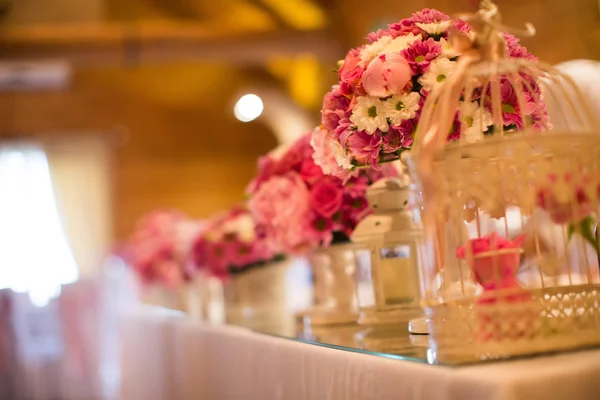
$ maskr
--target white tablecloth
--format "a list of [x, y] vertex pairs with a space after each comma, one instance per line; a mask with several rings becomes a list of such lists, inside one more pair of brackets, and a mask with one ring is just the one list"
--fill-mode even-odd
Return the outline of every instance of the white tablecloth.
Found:
[[571, 400], [600, 400], [600, 350], [581, 352], [524, 360], [455, 368], [422, 364], [327, 348], [254, 333], [241, 328], [226, 326], [213, 326], [189, 320], [180, 314], [145, 308], [123, 316], [123, 400], [183, 399], [220, 400], [369, 400]]

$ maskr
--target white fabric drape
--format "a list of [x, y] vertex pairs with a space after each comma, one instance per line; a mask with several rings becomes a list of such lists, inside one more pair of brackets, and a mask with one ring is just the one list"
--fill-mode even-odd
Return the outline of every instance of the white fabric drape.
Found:
[[59, 213], [81, 276], [92, 276], [97, 273], [102, 263], [111, 249], [112, 237], [111, 162], [111, 145], [106, 139], [99, 135], [81, 134], [81, 139], [73, 135], [62, 139], [53, 139], [43, 143], [48, 157]]

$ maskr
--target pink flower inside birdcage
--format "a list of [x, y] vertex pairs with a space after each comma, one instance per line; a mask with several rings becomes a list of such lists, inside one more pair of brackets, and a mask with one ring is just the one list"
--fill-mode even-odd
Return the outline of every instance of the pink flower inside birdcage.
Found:
[[476, 281], [485, 288], [489, 284], [495, 282], [502, 282], [510, 278], [514, 278], [518, 269], [521, 255], [521, 247], [525, 237], [523, 234], [513, 240], [508, 240], [501, 237], [496, 233], [493, 233], [484, 237], [470, 240], [468, 244], [460, 246], [456, 251], [457, 258], [467, 260]]

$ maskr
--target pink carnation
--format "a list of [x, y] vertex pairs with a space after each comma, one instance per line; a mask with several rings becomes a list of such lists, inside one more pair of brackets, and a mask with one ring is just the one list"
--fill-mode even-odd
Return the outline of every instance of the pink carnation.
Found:
[[418, 23], [433, 23], [450, 20], [449, 16], [437, 10], [426, 8], [422, 10], [413, 14], [411, 19]]
[[377, 160], [378, 161], [382, 139], [381, 135], [377, 133], [370, 135], [363, 131], [356, 131], [350, 136], [348, 141], [350, 152], [355, 160], [364, 165], [370, 166], [378, 170]]
[[408, 48], [401, 52], [402, 56], [407, 60], [411, 68], [413, 74], [420, 75], [426, 72], [429, 68], [430, 62], [440, 56], [442, 50], [441, 45], [432, 38], [430, 38], [425, 41], [416, 41]]
[[334, 146], [333, 140], [330, 136], [330, 133], [322, 129], [318, 128], [312, 132], [311, 145], [314, 151], [313, 156], [314, 163], [322, 169], [324, 174], [333, 176], [340, 179], [344, 182], [348, 180], [351, 177], [357, 175], [357, 171], [352, 171], [348, 169], [341, 167], [336, 159], [332, 146]]

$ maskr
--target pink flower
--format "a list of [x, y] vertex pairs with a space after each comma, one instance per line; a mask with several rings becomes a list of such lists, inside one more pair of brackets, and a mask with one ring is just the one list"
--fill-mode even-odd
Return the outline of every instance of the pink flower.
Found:
[[424, 34], [425, 32], [415, 24], [419, 21], [416, 21], [412, 16], [411, 18], [407, 18], [395, 23], [389, 25], [388, 29], [384, 32], [384, 36], [390, 36], [394, 38], [411, 33], [415, 35]]
[[[346, 191], [347, 195], [348, 195], [352, 198], [364, 197], [368, 188], [369, 184], [369, 179], [364, 174], [353, 179], [346, 183], [344, 187]], [[600, 185], [598, 190], [600, 191]], [[372, 180], [375, 181], [376, 179]]]
[[524, 96], [522, 100], [523, 104], [523, 110], [522, 108], [514, 88], [508, 80], [502, 79], [501, 86], [502, 112], [504, 124], [507, 125], [515, 124], [520, 130], [524, 125], [524, 119], [528, 116], [532, 115], [537, 109], [536, 103], [534, 102], [532, 98], [527, 96], [527, 92], [523, 91]]
[[268, 261], [274, 258], [278, 250], [271, 236], [265, 235], [261, 227], [257, 224], [247, 209], [243, 206], [237, 206], [225, 213], [219, 213], [212, 217], [208, 225], [194, 240], [190, 250], [191, 260], [194, 266], [199, 269], [204, 269], [220, 279], [227, 279], [231, 269], [244, 269], [250, 266]]
[[430, 38], [425, 41], [416, 41], [408, 48], [402, 51], [401, 54], [408, 62], [414, 75], [420, 75], [426, 72], [429, 68], [430, 62], [440, 56], [442, 51], [441, 45], [432, 38]]
[[307, 237], [307, 225], [311, 214], [310, 205], [310, 192], [302, 179], [297, 173], [291, 172], [282, 176], [274, 176], [260, 187], [249, 200], [248, 206], [259, 223], [264, 225], [267, 231], [281, 247], [284, 252], [295, 253], [308, 243], [316, 244], [313, 237]]
[[413, 14], [411, 19], [418, 23], [432, 23], [450, 20], [449, 16], [437, 10], [426, 8], [422, 10]]
[[353, 123], [347, 118], [341, 120], [337, 128], [332, 132], [332, 136], [338, 139], [339, 142], [342, 147], [345, 148], [347, 147], [349, 137], [350, 137], [353, 132]]
[[379, 169], [377, 162], [378, 161], [380, 149], [382, 141], [381, 135], [377, 133], [370, 135], [363, 131], [356, 131], [349, 136], [348, 143], [350, 152], [355, 160], [364, 165], [368, 165], [376, 169]]
[[341, 67], [338, 72], [340, 79], [340, 89], [342, 93], [349, 94], [362, 92], [362, 87], [361, 82], [364, 71], [364, 68], [360, 64], [360, 53], [363, 47], [351, 50], [347, 55]]
[[188, 244], [191, 239], [187, 233], [188, 227], [191, 222], [185, 215], [177, 211], [157, 211], [144, 216], [137, 224], [135, 230], [126, 244], [124, 257], [145, 283], [159, 282], [171, 288], [177, 287], [190, 279], [190, 275], [186, 268], [186, 255]]
[[271, 157], [267, 155], [259, 158], [258, 165], [258, 173], [254, 180], [253, 179], [246, 189], [246, 193], [253, 193], [257, 188], [263, 182], [271, 177], [275, 173], [277, 166], [276, 161]]
[[322, 169], [314, 162], [312, 158], [308, 158], [303, 161], [301, 165], [300, 175], [304, 181], [312, 185], [317, 182], [320, 178], [324, 176]]
[[526, 47], [520, 45], [520, 39], [512, 35], [507, 33], [503, 33], [504, 39], [507, 45], [508, 55], [514, 58], [522, 58], [527, 59], [531, 61], [537, 62], [538, 58], [528, 52]]
[[368, 95], [382, 98], [401, 93], [406, 86], [411, 80], [411, 69], [406, 59], [399, 54], [393, 53], [387, 53], [376, 58], [370, 62], [363, 76], [363, 87]]
[[[537, 190], [536, 201], [537, 206], [547, 211], [554, 223], [558, 224], [575, 223], [583, 220], [591, 214], [595, 209], [593, 201], [588, 195], [584, 188], [588, 186], [592, 181], [589, 177], [584, 175], [575, 182], [575, 174], [571, 173], [567, 173], [559, 178], [553, 174], [548, 176], [548, 183], [543, 185]], [[570, 191], [560, 198], [557, 195], [556, 185], [560, 183], [564, 185]]]
[[465, 34], [471, 32], [471, 27], [465, 21], [458, 19], [456, 19], [454, 24], [455, 28], [460, 32]]
[[412, 144], [414, 134], [416, 130], [414, 119], [408, 119], [403, 121], [401, 125], [392, 126], [388, 132], [383, 138], [383, 148], [386, 153], [395, 151], [402, 147], [403, 148], [410, 148]]
[[521, 246], [525, 237], [522, 235], [512, 241], [502, 238], [495, 233], [476, 239], [472, 239], [467, 245], [463, 245], [458, 248], [456, 252], [457, 259], [467, 259], [473, 272], [475, 278], [478, 283], [484, 286], [494, 281], [502, 280], [515, 275], [519, 265], [521, 250]]
[[311, 205], [317, 214], [323, 217], [330, 218], [341, 208], [343, 199], [343, 189], [340, 184], [340, 180], [327, 179], [323, 179], [312, 188], [311, 195]]
[[[333, 176], [340, 179], [344, 182], [348, 180], [351, 177], [357, 175], [358, 171], [354, 171], [341, 167], [338, 162], [332, 148], [337, 144], [333, 141], [337, 141], [330, 132], [318, 128], [313, 131], [311, 141], [311, 145], [314, 151], [313, 155], [313, 159], [316, 165], [320, 166], [324, 174]], [[343, 151], [341, 145], [338, 145], [340, 150]]]

